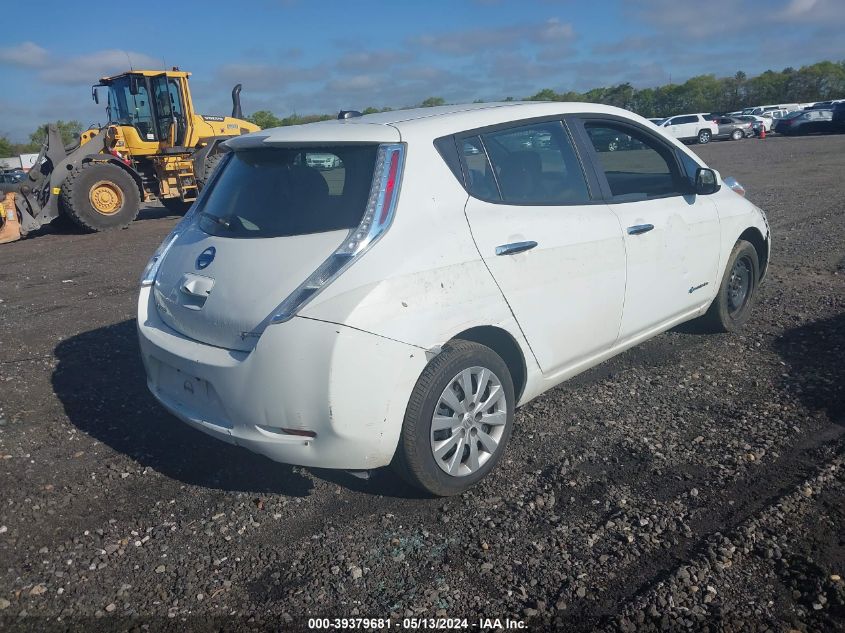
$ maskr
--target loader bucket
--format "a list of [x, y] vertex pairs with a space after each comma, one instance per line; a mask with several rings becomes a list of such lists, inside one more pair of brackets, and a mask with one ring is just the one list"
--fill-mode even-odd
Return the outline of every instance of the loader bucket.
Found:
[[6, 193], [0, 206], [0, 244], [16, 241], [21, 238], [20, 224], [15, 202], [16, 193], [11, 192]]

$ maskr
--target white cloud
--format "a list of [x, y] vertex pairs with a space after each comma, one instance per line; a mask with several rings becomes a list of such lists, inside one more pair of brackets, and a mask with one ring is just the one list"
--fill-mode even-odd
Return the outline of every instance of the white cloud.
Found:
[[557, 45], [570, 42], [576, 35], [571, 24], [560, 22], [556, 17], [543, 22], [484, 29], [475, 29], [443, 33], [434, 35], [426, 34], [410, 39], [411, 45], [449, 56], [468, 56], [484, 52], [491, 49], [500, 50], [528, 45], [537, 45], [550, 44]]
[[0, 63], [27, 68], [40, 68], [46, 66], [49, 62], [49, 55], [47, 50], [30, 41], [25, 42], [9, 47], [0, 48]]
[[55, 58], [40, 74], [41, 79], [49, 83], [64, 84], [89, 84], [96, 83], [101, 77], [126, 71], [131, 66], [136, 69], [154, 69], [162, 66], [164, 61], [139, 52], [114, 49], [108, 49], [87, 54], [65, 58]]
[[786, 8], [781, 12], [781, 16], [786, 18], [791, 17], [795, 17], [806, 14], [814, 9], [818, 4], [818, 0], [791, 0]]

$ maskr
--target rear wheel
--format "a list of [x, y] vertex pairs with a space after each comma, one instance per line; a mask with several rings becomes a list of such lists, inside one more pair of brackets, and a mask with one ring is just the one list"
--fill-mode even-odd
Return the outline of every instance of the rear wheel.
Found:
[[399, 443], [393, 462], [394, 469], [409, 483], [434, 495], [447, 496], [463, 492], [479, 481], [493, 469], [501, 458], [512, 431], [514, 412], [514, 388], [508, 368], [500, 356], [488, 347], [473, 342], [455, 341], [445, 346], [424, 370], [413, 391], [407, 408]]
[[607, 147], [607, 151], [612, 152], [613, 152], [619, 149], [619, 142], [615, 139], [609, 142]]
[[210, 179], [214, 171], [222, 159], [224, 155], [222, 152], [217, 152], [206, 157], [203, 162], [203, 173], [202, 177], [197, 177], [196, 181], [200, 190], [205, 186]]
[[739, 129], [737, 129], [732, 132], [731, 137], [732, 140], [740, 140], [744, 137], [744, 133]]
[[126, 227], [134, 220], [140, 209], [140, 195], [136, 182], [124, 169], [110, 163], [88, 162], [76, 167], [62, 184], [60, 201], [62, 210], [75, 224], [89, 231], [100, 231]]
[[162, 198], [160, 201], [164, 207], [174, 214], [183, 215], [186, 213], [193, 203], [184, 201], [180, 198]]
[[731, 332], [740, 328], [749, 318], [759, 279], [759, 255], [752, 244], [740, 239], [734, 247], [730, 257], [716, 297], [705, 315], [700, 320], [705, 329], [716, 332]]
[[697, 137], [697, 142], [700, 144], [705, 144], [710, 142], [712, 135], [709, 130], [700, 130]]

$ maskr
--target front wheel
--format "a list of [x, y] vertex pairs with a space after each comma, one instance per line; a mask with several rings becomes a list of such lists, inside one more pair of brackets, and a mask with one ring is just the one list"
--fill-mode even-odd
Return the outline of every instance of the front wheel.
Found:
[[749, 318], [759, 279], [759, 255], [752, 244], [740, 239], [734, 247], [730, 257], [717, 294], [706, 314], [700, 320], [707, 330], [717, 332], [730, 332], [738, 330]]
[[697, 139], [698, 144], [706, 144], [710, 142], [712, 135], [709, 130], [701, 130], [698, 134]]
[[501, 357], [488, 347], [469, 341], [453, 341], [445, 346], [423, 371], [412, 393], [406, 412], [398, 446], [392, 466], [408, 483], [433, 495], [446, 496], [462, 493], [487, 475], [496, 465], [504, 452], [512, 430], [515, 404], [514, 389], [510, 372]]
[[134, 220], [140, 209], [141, 200], [138, 185], [126, 170], [112, 163], [91, 161], [75, 167], [62, 184], [60, 196], [61, 208], [77, 225], [89, 231], [100, 231], [126, 227]]

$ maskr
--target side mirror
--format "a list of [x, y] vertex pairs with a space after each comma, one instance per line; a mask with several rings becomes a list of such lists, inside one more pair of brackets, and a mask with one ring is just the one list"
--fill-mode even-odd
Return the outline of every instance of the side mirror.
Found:
[[97, 86], [92, 86], [92, 97], [93, 101], [97, 104], [99, 104]]
[[137, 75], [129, 75], [129, 91], [131, 95], [135, 95], [139, 94], [139, 79]]
[[695, 193], [701, 195], [709, 195], [718, 191], [721, 186], [718, 182], [716, 174], [712, 169], [706, 168], [698, 168], [696, 172], [695, 183]]

